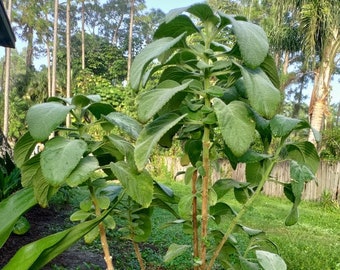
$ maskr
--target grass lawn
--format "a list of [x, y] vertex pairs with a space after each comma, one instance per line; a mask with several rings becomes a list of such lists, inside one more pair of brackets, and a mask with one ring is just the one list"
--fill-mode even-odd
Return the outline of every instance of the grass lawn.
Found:
[[[284, 259], [287, 264], [289, 270], [340, 270], [340, 208], [330, 204], [323, 205], [319, 202], [302, 202], [299, 208], [300, 217], [298, 223], [292, 226], [288, 227], [284, 225], [284, 221], [292, 205], [287, 199], [261, 196], [256, 203], [242, 219], [242, 224], [249, 227], [264, 230], [268, 238], [278, 246], [280, 254]], [[170, 232], [168, 232], [169, 228], [162, 230], [159, 229], [160, 220], [166, 220], [167, 214], [155, 212], [155, 224], [153, 236], [150, 240], [165, 245], [164, 241], [174, 242], [182, 244], [188, 241], [188, 237], [182, 234], [179, 227], [172, 227]], [[187, 261], [191, 259], [189, 253], [187, 257], [183, 257], [174, 262], [168, 269], [187, 269], [188, 265]], [[179, 183], [168, 183], [177, 193], [182, 194], [187, 187]], [[237, 203], [230, 201], [231, 196], [226, 198], [236, 209], [241, 206]], [[190, 240], [186, 243], [190, 244]]]

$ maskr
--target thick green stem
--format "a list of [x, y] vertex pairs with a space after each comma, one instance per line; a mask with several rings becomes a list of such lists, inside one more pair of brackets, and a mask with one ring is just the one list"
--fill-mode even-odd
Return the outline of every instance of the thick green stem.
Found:
[[[260, 182], [255, 192], [254, 193], [243, 206], [241, 209], [232, 221], [224, 235], [221, 241], [215, 250], [207, 268], [205, 269], [209, 270], [212, 269], [215, 262], [219, 254], [225, 243], [228, 239], [234, 230], [236, 225], [237, 225], [242, 217], [258, 196], [261, 192], [261, 191], [271, 172], [274, 166], [277, 162], [277, 158], [276, 156], [269, 162], [271, 162], [266, 169], [265, 173], [264, 173]], [[278, 153], [280, 151], [277, 151], [277, 155]]]
[[[107, 240], [105, 227], [103, 223], [100, 223], [98, 226], [99, 228], [101, 243], [104, 254], [104, 259], [106, 263], [107, 267], [107, 270], [114, 270], [114, 267], [112, 262], [112, 258], [110, 254], [109, 248]], [[91, 196], [91, 199], [95, 208], [95, 213], [97, 217], [101, 215], [101, 209], [100, 209], [98, 201], [94, 191], [93, 187], [90, 186], [89, 188]]]

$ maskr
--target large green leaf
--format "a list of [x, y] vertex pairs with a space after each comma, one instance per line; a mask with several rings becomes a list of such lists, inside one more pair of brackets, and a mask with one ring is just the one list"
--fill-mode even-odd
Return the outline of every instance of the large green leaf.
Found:
[[171, 113], [163, 115], [144, 127], [139, 136], [136, 142], [135, 153], [135, 159], [136, 165], [139, 170], [142, 170], [147, 162], [151, 154], [152, 150], [167, 131], [169, 130], [181, 121], [186, 115], [180, 116], [174, 113]]
[[44, 178], [42, 174], [41, 175], [40, 158], [41, 154], [39, 153], [39, 154], [34, 156], [30, 159], [25, 162], [21, 167], [21, 174], [22, 178], [21, 179], [21, 183], [23, 187], [27, 187], [32, 185], [34, 180], [38, 178]]
[[272, 132], [273, 136], [278, 137], [285, 137], [289, 135], [292, 131], [304, 128], [310, 128], [310, 126], [308, 122], [302, 120], [291, 118], [281, 115], [275, 115], [270, 121], [270, 125]]
[[240, 66], [246, 90], [250, 105], [255, 109], [258, 113], [266, 118], [272, 118], [276, 114], [279, 107], [281, 103], [281, 96], [280, 92], [271, 82], [265, 73], [259, 68], [254, 70], [243, 67]]
[[246, 153], [252, 142], [253, 142], [255, 129], [255, 124], [253, 120], [250, 116], [248, 109], [244, 103], [239, 101], [233, 101], [227, 105], [223, 101], [218, 98], [213, 98], [213, 107], [217, 117], [219, 125], [221, 129], [222, 136], [226, 144], [236, 156], [241, 156]]
[[19, 139], [15, 145], [14, 150], [14, 160], [17, 166], [20, 168], [24, 163], [32, 154], [33, 151], [36, 144], [36, 141], [34, 140], [29, 132], [27, 132]]
[[87, 148], [87, 144], [81, 140], [70, 140], [60, 137], [56, 137], [46, 143], [44, 151], [41, 153], [41, 157], [40, 161], [43, 175], [50, 184], [54, 186], [60, 186], [64, 183], [66, 179], [75, 168], [78, 164]]
[[280, 79], [277, 71], [277, 67], [275, 63], [275, 61], [271, 55], [267, 55], [267, 56], [264, 61], [260, 66], [262, 70], [266, 73], [268, 77], [276, 88], [279, 89], [280, 89]]
[[82, 158], [77, 166], [67, 178], [66, 181], [67, 184], [72, 187], [75, 187], [79, 185], [89, 179], [90, 176], [98, 169], [99, 165], [98, 160], [93, 156], [88, 156], [83, 158]]
[[304, 142], [299, 142], [292, 144], [290, 144], [286, 145], [286, 148], [288, 155], [289, 158], [299, 163], [307, 166], [314, 174], [317, 172], [319, 165], [320, 161], [319, 156], [315, 147], [312, 143], [306, 141]]
[[198, 32], [198, 30], [189, 17], [184, 15], [179, 15], [172, 20], [168, 22], [166, 20], [164, 23], [160, 24], [154, 34], [154, 39], [158, 39], [166, 37], [172, 37], [174, 38], [184, 33], [187, 35], [189, 35], [193, 33]]
[[26, 118], [27, 123], [29, 131], [34, 139], [37, 141], [42, 141], [46, 140], [49, 136], [60, 124], [64, 122], [67, 115], [75, 106], [66, 106], [62, 104], [55, 102], [44, 103], [35, 105], [31, 107], [28, 111]]
[[142, 75], [146, 67], [152, 60], [168, 50], [174, 46], [183, 38], [183, 34], [176, 38], [166, 37], [167, 38], [162, 38], [151, 43], [146, 46], [136, 57], [131, 67], [131, 78], [130, 76], [131, 87], [136, 90], [139, 86], [141, 81]]
[[231, 16], [220, 13], [220, 16], [225, 18], [231, 22], [233, 31], [236, 37], [237, 43], [243, 59], [246, 66], [253, 68], [260, 66], [267, 56], [269, 48], [269, 44], [265, 33], [263, 29], [259, 26], [252, 23], [241, 20], [236, 20]]
[[142, 127], [137, 121], [130, 117], [122, 113], [118, 112], [112, 112], [107, 115], [102, 117], [105, 119], [109, 122], [121, 129], [121, 130], [125, 132], [133, 138], [137, 138], [140, 131], [141, 131]]
[[286, 270], [287, 268], [286, 264], [282, 258], [278, 255], [267, 251], [260, 250], [256, 250], [255, 253], [258, 260], [260, 264], [263, 268], [265, 270]]
[[10, 196], [0, 202], [0, 248], [2, 247], [10, 235], [12, 231], [14, 226], [19, 218], [23, 214], [37, 203], [33, 192], [33, 188], [24, 188], [14, 193]]
[[153, 179], [147, 171], [143, 170], [142, 172], [138, 172], [127, 163], [122, 161], [110, 164], [110, 167], [113, 173], [114, 173], [126, 190], [126, 193], [134, 200], [145, 208], [150, 206], [153, 196]]
[[173, 243], [172, 243], [169, 247], [167, 252], [163, 259], [165, 263], [166, 262], [169, 262], [173, 260], [177, 257], [185, 253], [190, 247], [189, 245], [180, 245]]
[[93, 103], [88, 106], [87, 109], [88, 110], [94, 115], [96, 119], [100, 119], [102, 115], [106, 115], [110, 113], [115, 111], [114, 107], [110, 104], [105, 103], [101, 103], [97, 102], [99, 103]]
[[174, 81], [164, 81], [157, 88], [143, 93], [139, 96], [137, 101], [138, 105], [137, 111], [140, 121], [144, 123], [151, 119], [175, 94], [188, 88], [191, 81], [185, 83], [181, 85]]
[[21, 270], [36, 269], [40, 269], [49, 262], [67, 249], [89, 232], [94, 228], [108, 215], [108, 211], [101, 216], [97, 218], [90, 221], [84, 222], [71, 228], [48, 236], [26, 245], [19, 249], [19, 250], [9, 262], [2, 270], [7, 270], [18, 269], [19, 265]]

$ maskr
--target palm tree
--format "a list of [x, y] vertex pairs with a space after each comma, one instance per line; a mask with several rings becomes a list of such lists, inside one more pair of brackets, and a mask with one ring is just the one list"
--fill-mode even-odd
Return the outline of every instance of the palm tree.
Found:
[[[299, 27], [299, 32], [301, 36], [302, 46], [302, 51], [304, 55], [305, 66], [313, 71], [314, 75], [313, 89], [310, 101], [309, 112], [310, 123], [313, 129], [319, 132], [324, 128], [324, 121], [329, 112], [328, 112], [330, 92], [330, 82], [335, 66], [335, 58], [340, 46], [340, 2], [337, 0], [290, 0], [284, 1], [278, 0], [274, 0], [274, 5], [277, 5], [282, 15], [287, 14], [293, 18]], [[308, 140], [315, 144], [317, 144], [313, 133], [311, 130]]]

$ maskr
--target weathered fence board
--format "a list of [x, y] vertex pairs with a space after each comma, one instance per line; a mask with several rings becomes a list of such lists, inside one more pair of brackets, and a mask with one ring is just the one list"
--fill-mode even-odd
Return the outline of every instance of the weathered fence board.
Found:
[[[303, 193], [303, 199], [308, 200], [319, 200], [324, 192], [329, 192], [334, 200], [340, 200], [340, 162], [337, 163], [321, 162], [316, 175], [316, 180], [306, 183], [304, 192]], [[275, 166], [271, 174], [271, 180], [266, 183], [262, 192], [267, 195], [279, 197], [283, 196], [283, 185], [277, 183], [277, 181], [283, 183], [288, 182], [290, 178], [289, 162], [282, 162]], [[245, 164], [239, 164], [235, 170], [232, 169], [227, 160], [220, 160], [216, 166], [212, 174], [212, 180], [215, 181], [222, 178], [232, 178], [241, 181], [245, 181]], [[169, 157], [163, 157], [158, 164], [163, 164], [168, 169], [169, 173], [175, 177], [180, 171], [185, 171], [186, 167], [181, 166], [178, 159]], [[178, 175], [175, 180], [179, 180], [183, 179], [183, 175]]]

